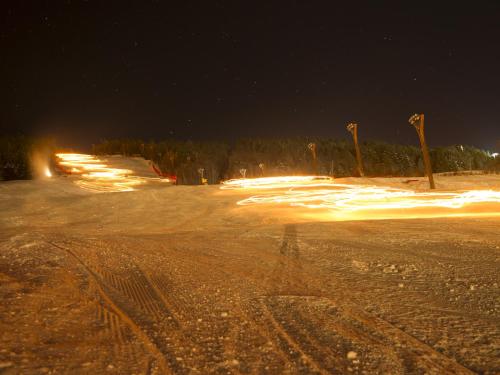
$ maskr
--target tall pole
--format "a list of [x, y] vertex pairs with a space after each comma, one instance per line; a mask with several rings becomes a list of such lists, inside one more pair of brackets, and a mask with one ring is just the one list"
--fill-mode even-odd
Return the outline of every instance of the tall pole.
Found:
[[435, 185], [433, 177], [432, 168], [429, 154], [428, 149], [425, 138], [424, 129], [424, 114], [415, 114], [409, 118], [409, 123], [414, 126], [416, 130], [419, 137], [423, 157], [424, 161], [425, 170], [429, 180], [430, 189], [435, 189]]
[[204, 168], [199, 168], [198, 171], [199, 175], [200, 173], [201, 183], [202, 185], [205, 184], [204, 172]]
[[348, 124], [347, 125], [347, 130], [352, 134], [355, 147], [356, 156], [357, 162], [357, 167], [360, 178], [364, 176], [364, 172], [361, 154], [358, 141], [357, 129], [358, 127], [357, 123], [352, 122]]
[[308, 148], [311, 150], [313, 161], [313, 171], [314, 175], [316, 175], [318, 174], [317, 167], [317, 161], [316, 148], [316, 144], [311, 142], [311, 143], [308, 144]]
[[261, 175], [263, 178], [265, 174], [264, 172], [265, 164], [263, 163], [259, 163], [259, 167], [261, 171]]

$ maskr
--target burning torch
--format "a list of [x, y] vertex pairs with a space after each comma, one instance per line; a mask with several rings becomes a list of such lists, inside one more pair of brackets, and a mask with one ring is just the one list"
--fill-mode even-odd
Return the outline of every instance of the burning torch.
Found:
[[259, 163], [259, 167], [261, 171], [261, 175], [263, 176], [265, 175], [264, 171], [265, 165], [264, 163]]
[[198, 171], [199, 175], [200, 173], [201, 183], [202, 185], [206, 185], [208, 182], [209, 181], [205, 178], [204, 177], [204, 168], [199, 168]]

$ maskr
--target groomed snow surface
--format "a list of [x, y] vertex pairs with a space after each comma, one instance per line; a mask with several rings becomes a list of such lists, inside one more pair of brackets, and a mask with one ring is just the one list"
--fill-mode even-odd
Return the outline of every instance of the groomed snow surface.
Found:
[[[99, 193], [82, 187], [82, 175], [60, 176], [34, 181], [15, 181], [0, 184], [0, 368], [2, 374], [74, 373], [159, 373], [260, 373], [459, 374], [500, 372], [500, 216], [500, 204], [493, 202], [463, 208], [451, 215], [448, 208], [438, 211], [402, 209], [359, 213], [354, 217], [332, 217], [331, 211], [287, 204], [236, 204], [250, 197], [279, 192], [242, 189], [224, 190], [217, 186], [174, 186], [153, 179], [144, 161], [114, 157], [105, 161], [117, 168], [130, 169], [137, 178], [148, 177], [132, 191]], [[435, 176], [438, 192], [460, 192], [468, 190], [500, 190], [500, 176], [496, 175]], [[425, 178], [408, 181], [404, 178], [350, 179], [338, 179], [334, 183], [428, 191]]]

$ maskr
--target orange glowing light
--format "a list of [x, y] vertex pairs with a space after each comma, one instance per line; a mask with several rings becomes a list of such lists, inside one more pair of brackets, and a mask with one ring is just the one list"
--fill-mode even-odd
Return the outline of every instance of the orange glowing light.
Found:
[[281, 176], [277, 177], [267, 177], [248, 179], [234, 179], [223, 182], [222, 189], [239, 189], [243, 188], [250, 189], [271, 189], [304, 186], [316, 186], [325, 183], [333, 183], [333, 178], [326, 176]]
[[257, 205], [282, 205], [320, 210], [316, 213], [323, 219], [329, 218], [337, 220], [368, 217], [378, 213], [385, 218], [394, 217], [429, 217], [471, 215], [471, 212], [455, 211], [464, 208], [468, 208], [478, 204], [489, 204], [488, 214], [500, 215], [500, 191], [490, 190], [444, 191], [416, 191], [391, 187], [347, 184], [335, 183], [332, 178], [309, 176], [289, 176], [251, 179], [231, 180], [224, 183], [222, 189], [263, 189], [267, 194], [257, 195], [241, 200], [237, 204], [242, 206]]
[[113, 168], [109, 167], [102, 161], [91, 155], [70, 153], [59, 153], [55, 155], [59, 158], [59, 164], [68, 167], [74, 173], [81, 173], [81, 179], [74, 183], [85, 189], [97, 192], [107, 191], [110, 192], [121, 192], [134, 190], [134, 186], [144, 183], [143, 179], [130, 175], [134, 172], [128, 169]]

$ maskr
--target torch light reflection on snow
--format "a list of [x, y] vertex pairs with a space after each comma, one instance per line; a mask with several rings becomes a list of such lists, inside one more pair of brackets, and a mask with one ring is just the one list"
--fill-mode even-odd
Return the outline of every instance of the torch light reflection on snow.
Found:
[[[500, 191], [484, 190], [425, 192], [390, 187], [346, 184], [335, 183], [331, 178], [325, 177], [303, 176], [286, 176], [265, 178], [230, 180], [224, 183], [222, 189], [275, 189], [265, 194], [253, 196], [239, 201], [237, 205], [280, 204], [303, 207], [313, 209], [325, 209], [330, 217], [347, 217], [356, 212], [380, 212], [384, 210], [399, 211], [397, 216], [418, 217], [417, 209], [458, 209], [470, 205], [481, 203], [500, 204]], [[432, 213], [436, 216], [451, 214], [436, 210]], [[493, 214], [500, 214], [500, 206], [495, 206]], [[422, 216], [430, 216], [428, 212]]]
[[308, 186], [309, 187], [321, 185], [325, 183], [333, 183], [333, 178], [326, 176], [281, 176], [277, 177], [268, 177], [244, 179], [234, 179], [223, 182], [221, 189], [239, 189], [243, 188], [250, 189], [270, 189], [300, 187]]
[[59, 158], [59, 164], [67, 168], [72, 173], [81, 174], [82, 179], [74, 182], [84, 189], [95, 191], [114, 191], [118, 192], [134, 190], [134, 186], [144, 183], [143, 181], [134, 176], [129, 176], [133, 171], [127, 169], [113, 168], [109, 167], [102, 161], [91, 155], [70, 153], [59, 153], [55, 155]]

